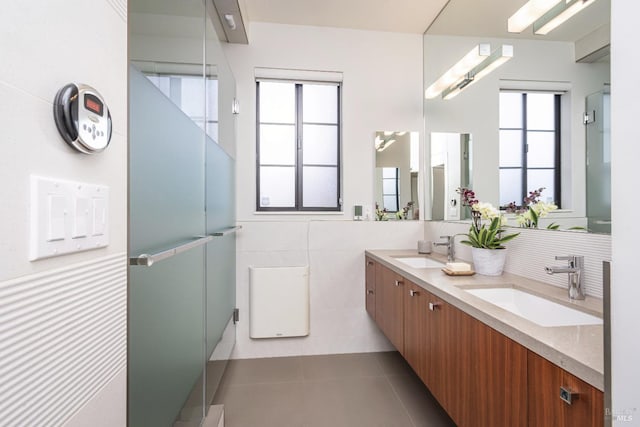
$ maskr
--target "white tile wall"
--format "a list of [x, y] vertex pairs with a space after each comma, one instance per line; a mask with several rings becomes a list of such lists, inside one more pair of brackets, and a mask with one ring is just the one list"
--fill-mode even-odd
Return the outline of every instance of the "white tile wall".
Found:
[[[518, 231], [522, 234], [507, 244], [508, 249], [507, 262], [505, 266], [505, 271], [524, 276], [560, 287], [567, 288], [567, 274], [548, 275], [544, 271], [544, 267], [554, 265], [564, 265], [567, 261], [557, 261], [553, 258], [557, 255], [581, 255], [585, 257], [585, 285], [587, 294], [595, 297], [602, 298], [602, 261], [611, 261], [611, 236], [607, 235], [564, 231], [532, 230], [511, 228], [510, 231]], [[438, 241], [440, 236], [468, 232], [469, 224], [442, 222], [435, 222], [427, 221], [425, 225], [425, 239], [429, 240]], [[470, 247], [457, 243], [456, 244], [456, 257], [468, 261], [472, 261]], [[457, 236], [456, 242], [463, 239]], [[436, 251], [442, 252], [443, 248]]]
[[[398, 222], [315, 220], [289, 221], [276, 220], [267, 222], [244, 221], [238, 223], [244, 227], [238, 235], [237, 246], [237, 304], [241, 314], [241, 320], [237, 329], [237, 340], [233, 358], [243, 358], [380, 351], [388, 350], [392, 348], [386, 339], [366, 313], [364, 305], [364, 250], [371, 248], [391, 248], [404, 249], [414, 247], [423, 234], [423, 223], [418, 221]], [[248, 311], [248, 266], [293, 266], [310, 265], [310, 290], [311, 324], [309, 337], [297, 338], [251, 340], [248, 333], [248, 322], [243, 322], [242, 318], [250, 315]]]

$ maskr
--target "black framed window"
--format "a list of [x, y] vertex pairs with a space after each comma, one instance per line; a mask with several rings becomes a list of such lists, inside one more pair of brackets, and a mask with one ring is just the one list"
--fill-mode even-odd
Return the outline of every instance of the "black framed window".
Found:
[[257, 196], [256, 205], [258, 211], [339, 211], [341, 207], [340, 182], [340, 84], [319, 82], [296, 82], [265, 80], [258, 80], [256, 84], [257, 90]]
[[500, 183], [500, 205], [504, 206], [514, 201], [518, 206], [522, 205], [524, 197], [531, 191], [544, 187], [541, 198], [542, 201], [554, 203], [560, 208], [561, 193], [560, 152], [561, 95], [547, 92], [534, 92], [500, 91], [499, 163]]

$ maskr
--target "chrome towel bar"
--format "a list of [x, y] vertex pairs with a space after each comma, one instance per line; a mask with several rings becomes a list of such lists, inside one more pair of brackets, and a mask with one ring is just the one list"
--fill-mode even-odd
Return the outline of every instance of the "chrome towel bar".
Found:
[[146, 266], [150, 266], [155, 263], [171, 257], [178, 254], [203, 245], [211, 241], [216, 237], [226, 236], [227, 235], [235, 232], [242, 228], [242, 226], [234, 226], [223, 230], [215, 232], [210, 235], [197, 237], [196, 239], [167, 250], [162, 251], [154, 254], [142, 254], [136, 257], [129, 258], [129, 265]]

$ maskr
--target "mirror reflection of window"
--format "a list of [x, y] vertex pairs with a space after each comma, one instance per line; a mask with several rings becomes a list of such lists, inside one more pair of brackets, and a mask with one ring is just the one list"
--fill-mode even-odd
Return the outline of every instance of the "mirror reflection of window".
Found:
[[518, 207], [531, 190], [545, 188], [540, 200], [560, 205], [560, 109], [561, 95], [555, 93], [543, 92], [500, 91], [500, 133], [499, 156], [500, 178], [500, 205], [505, 206], [514, 201]]
[[383, 190], [383, 208], [392, 213], [399, 211], [399, 168], [391, 168], [385, 167], [382, 168]]

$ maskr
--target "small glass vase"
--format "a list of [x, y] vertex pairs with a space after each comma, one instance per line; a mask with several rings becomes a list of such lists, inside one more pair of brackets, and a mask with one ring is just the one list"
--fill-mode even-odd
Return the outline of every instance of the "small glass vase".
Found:
[[507, 250], [505, 249], [488, 249], [471, 247], [475, 272], [482, 275], [493, 276], [498, 276], [502, 274], [506, 260]]

